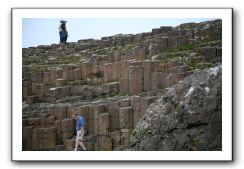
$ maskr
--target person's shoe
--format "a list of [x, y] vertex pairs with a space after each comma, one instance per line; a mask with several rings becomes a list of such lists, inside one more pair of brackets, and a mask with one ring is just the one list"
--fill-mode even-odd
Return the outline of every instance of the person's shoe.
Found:
[[86, 151], [86, 148], [84, 146], [83, 150]]
[[74, 150], [75, 151], [77, 151], [76, 147]]

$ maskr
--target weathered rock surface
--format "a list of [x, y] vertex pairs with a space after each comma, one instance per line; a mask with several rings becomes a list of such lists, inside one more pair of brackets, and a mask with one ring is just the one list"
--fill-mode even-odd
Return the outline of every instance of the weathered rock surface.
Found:
[[[144, 115], [149, 106], [162, 96], [165, 100], [160, 100], [167, 105], [163, 108], [158, 108], [156, 103], [154, 108], [150, 107], [150, 111], [155, 110], [165, 109], [166, 114], [162, 115], [161, 124], [157, 120], [156, 114], [147, 114], [144, 118], [147, 126], [135, 130], [143, 131], [143, 138], [140, 138], [136, 132], [137, 139], [133, 139], [133, 149], [150, 150], [192, 150], [219, 149], [213, 141], [214, 137], [218, 134], [216, 129], [220, 115], [215, 112], [205, 110], [214, 106], [221, 95], [215, 98], [212, 93], [211, 83], [202, 77], [203, 87], [191, 88], [185, 99], [180, 89], [186, 92], [193, 84], [193, 80], [188, 79], [189, 83], [175, 89], [176, 95], [165, 94], [172, 86], [177, 84], [192, 73], [196, 69], [208, 68], [222, 61], [222, 20], [215, 20], [198, 23], [188, 23], [173, 27], [163, 26], [144, 33], [124, 35], [120, 34], [101, 38], [101, 40], [85, 39], [65, 44], [44, 45], [22, 49], [23, 62], [22, 85], [22, 113], [23, 151], [40, 151], [44, 150], [53, 151], [73, 150], [75, 141], [75, 122], [72, 118], [72, 113], [76, 112], [84, 117], [86, 123], [84, 141], [88, 151], [124, 150], [130, 148], [130, 138], [132, 131]], [[209, 91], [209, 100], [204, 100], [204, 90]], [[188, 98], [194, 93], [194, 99]], [[216, 141], [221, 143], [221, 137]], [[182, 107], [183, 102], [187, 107]], [[161, 139], [160, 133], [164, 134]], [[145, 129], [154, 126], [149, 130]], [[161, 144], [160, 139], [164, 141]]]
[[158, 150], [165, 151], [186, 151], [191, 150], [195, 151], [200, 150], [212, 151], [210, 150], [221, 151], [222, 149], [222, 66], [216, 66], [216, 67], [199, 71], [195, 71], [193, 75], [187, 77], [177, 85], [173, 86], [169, 91], [154, 103], [150, 105], [142, 119], [139, 122], [132, 133], [131, 142], [131, 150], [146, 150], [154, 151]]

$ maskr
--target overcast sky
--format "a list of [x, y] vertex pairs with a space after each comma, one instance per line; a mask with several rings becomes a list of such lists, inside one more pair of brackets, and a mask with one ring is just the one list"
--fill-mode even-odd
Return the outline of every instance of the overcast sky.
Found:
[[76, 42], [81, 39], [86, 39], [90, 38], [99, 39], [105, 36], [111, 36], [117, 34], [133, 34], [151, 31], [154, 28], [158, 28], [161, 26], [176, 26], [182, 23], [193, 22], [200, 22], [210, 20], [214, 20], [214, 18], [172, 18], [168, 19], [164, 18], [160, 19], [160, 18], [135, 19], [129, 18], [131, 19], [111, 19], [107, 18], [97, 19], [93, 18], [85, 19], [87, 18], [77, 19], [73, 19], [57, 18], [53, 19], [39, 18], [24, 18], [22, 24], [22, 47], [32, 47], [40, 45], [48, 45], [56, 43], [59, 43], [59, 37], [58, 28], [60, 19], [65, 19], [67, 22], [67, 27], [69, 34], [67, 42]]

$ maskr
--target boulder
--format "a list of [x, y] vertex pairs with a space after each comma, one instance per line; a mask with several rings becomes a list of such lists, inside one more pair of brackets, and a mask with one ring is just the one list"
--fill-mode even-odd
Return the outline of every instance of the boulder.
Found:
[[222, 151], [222, 66], [218, 66], [213, 68], [207, 69], [200, 71], [195, 71], [193, 75], [186, 77], [181, 83], [170, 88], [170, 90], [155, 102], [149, 106], [144, 116], [140, 121], [132, 133], [131, 144], [130, 150], [135, 150], [142, 151], [140, 150], [159, 151], [189, 151], [193, 150], [198, 151]]

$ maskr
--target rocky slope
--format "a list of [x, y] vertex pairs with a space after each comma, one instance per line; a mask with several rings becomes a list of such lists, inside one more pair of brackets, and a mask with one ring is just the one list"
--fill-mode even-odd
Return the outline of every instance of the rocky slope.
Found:
[[222, 151], [222, 66], [216, 66], [216, 67], [199, 71], [195, 71], [193, 75], [187, 77], [177, 85], [173, 86], [169, 91], [154, 103], [150, 105], [145, 114], [132, 133], [131, 143], [132, 150], [147, 150], [156, 151], [154, 150], [170, 151], [207, 150], [205, 151], [218, 150]]
[[[23, 58], [22, 91], [22, 102], [23, 150], [33, 151], [50, 150], [73, 150], [75, 134], [74, 127], [75, 122], [70, 116], [75, 111], [86, 119], [85, 143], [89, 151], [124, 150], [130, 146], [130, 134], [145, 113], [148, 106], [168, 91], [172, 86], [177, 84], [186, 77], [192, 74], [193, 70], [208, 68], [222, 62], [222, 20], [215, 20], [200, 23], [190, 23], [182, 24], [176, 27], [163, 26], [144, 33], [125, 35], [121, 34], [97, 39], [87, 39], [65, 44], [42, 45], [37, 47], [23, 48], [22, 53]], [[179, 97], [174, 103], [168, 102], [169, 106], [174, 106], [181, 110]], [[190, 109], [198, 111], [197, 106]], [[193, 128], [196, 120], [191, 116], [193, 121]], [[209, 112], [205, 112], [207, 117]]]

